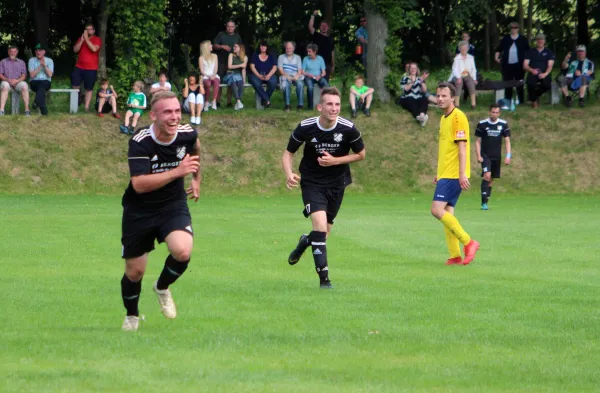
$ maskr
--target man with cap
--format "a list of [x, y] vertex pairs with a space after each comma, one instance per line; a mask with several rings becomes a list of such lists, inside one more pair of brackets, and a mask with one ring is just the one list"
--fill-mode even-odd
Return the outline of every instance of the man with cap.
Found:
[[[523, 80], [525, 75], [523, 67], [524, 58], [525, 54], [530, 48], [528, 41], [525, 37], [519, 34], [519, 25], [516, 21], [509, 24], [510, 30], [510, 34], [504, 36], [495, 51], [495, 61], [501, 64], [502, 74], [503, 81]], [[523, 86], [518, 86], [517, 91], [519, 102], [524, 102], [524, 90]], [[513, 96], [513, 87], [505, 88], [505, 97], [510, 102]]]
[[529, 50], [525, 55], [525, 59], [523, 65], [523, 69], [529, 73], [526, 80], [528, 91], [528, 96], [533, 108], [539, 108], [539, 98], [542, 94], [551, 89], [551, 73], [555, 60], [555, 56], [552, 51], [545, 47], [545, 35], [542, 33], [538, 33], [535, 38], [536, 42], [536, 47]]
[[45, 116], [48, 112], [46, 104], [46, 93], [51, 87], [51, 81], [54, 71], [54, 64], [52, 59], [45, 56], [45, 47], [39, 42], [35, 47], [35, 57], [30, 58], [28, 62], [28, 68], [30, 79], [30, 87], [35, 93], [34, 110], [36, 105], [40, 110], [41, 114]]
[[11, 44], [8, 48], [8, 57], [0, 61], [0, 116], [4, 116], [4, 111], [9, 91], [18, 91], [22, 97], [25, 107], [25, 115], [30, 116], [29, 105], [29, 89], [25, 80], [27, 76], [27, 71], [25, 62], [17, 57], [18, 52], [18, 48]]
[[586, 47], [583, 44], [576, 47], [576, 53], [577, 59], [571, 61], [571, 52], [568, 53], [561, 64], [561, 68], [565, 74], [564, 77], [559, 79], [561, 90], [565, 99], [565, 103], [567, 107], [572, 107], [572, 98], [569, 94], [569, 88], [579, 92], [579, 107], [585, 107], [584, 96], [591, 80], [594, 76], [594, 63], [587, 59]]

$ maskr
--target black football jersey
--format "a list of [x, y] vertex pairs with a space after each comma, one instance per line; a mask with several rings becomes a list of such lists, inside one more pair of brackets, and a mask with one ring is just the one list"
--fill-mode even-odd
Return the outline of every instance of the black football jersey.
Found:
[[327, 167], [320, 166], [317, 160], [325, 151], [335, 157], [345, 156], [349, 154], [351, 148], [354, 153], [360, 153], [364, 148], [364, 143], [361, 135], [352, 122], [339, 116], [334, 126], [327, 130], [319, 124], [319, 117], [314, 117], [302, 121], [293, 132], [290, 137], [287, 148], [289, 152], [294, 153], [305, 143], [303, 156], [299, 168], [301, 176], [301, 185], [307, 185], [321, 187], [331, 187], [346, 186], [352, 182], [349, 164], [331, 166]]
[[[198, 135], [196, 130], [188, 124], [178, 126], [177, 134], [171, 142], [165, 143], [157, 140], [152, 125], [137, 131], [129, 141], [128, 158], [130, 173], [131, 177], [160, 173], [176, 169], [186, 154], [191, 154], [195, 147]], [[186, 201], [186, 193], [184, 187], [184, 178], [177, 178], [159, 189], [146, 193], [139, 194], [134, 190], [130, 180], [122, 201], [124, 206], [133, 206], [148, 210], [159, 210], [166, 204], [179, 200]]]
[[492, 159], [501, 159], [502, 142], [504, 137], [510, 137], [510, 129], [508, 123], [500, 118], [496, 122], [492, 122], [488, 117], [488, 119], [480, 121], [475, 130], [475, 136], [481, 138], [481, 152], [482, 156], [486, 156]]

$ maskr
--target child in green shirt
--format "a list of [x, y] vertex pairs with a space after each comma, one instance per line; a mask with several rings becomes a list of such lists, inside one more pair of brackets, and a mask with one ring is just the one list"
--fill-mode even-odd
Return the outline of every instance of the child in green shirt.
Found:
[[[136, 81], [133, 85], [133, 91], [129, 95], [127, 102], [128, 109], [125, 116], [124, 125], [120, 125], [120, 131], [125, 134], [132, 135], [137, 124], [138, 120], [143, 113], [147, 106], [147, 102], [145, 94], [142, 91], [144, 84], [140, 81]], [[131, 121], [131, 127], [130, 124], [130, 119]]]
[[362, 106], [364, 114], [368, 117], [370, 117], [370, 107], [373, 97], [374, 89], [369, 87], [364, 84], [364, 79], [361, 75], [357, 75], [355, 79], [355, 84], [351, 86], [350, 91], [350, 101], [352, 112], [351, 117], [356, 119], [357, 115], [357, 107], [360, 109]]

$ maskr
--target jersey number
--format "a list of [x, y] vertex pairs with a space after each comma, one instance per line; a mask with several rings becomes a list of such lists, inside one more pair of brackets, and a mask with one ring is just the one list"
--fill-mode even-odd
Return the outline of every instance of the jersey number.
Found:
[[306, 212], [309, 213], [310, 213], [310, 204], [307, 204], [305, 207]]

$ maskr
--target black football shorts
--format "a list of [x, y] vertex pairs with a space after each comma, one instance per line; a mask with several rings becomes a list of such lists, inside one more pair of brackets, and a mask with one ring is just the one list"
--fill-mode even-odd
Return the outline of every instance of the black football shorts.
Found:
[[159, 211], [145, 211], [136, 207], [132, 207], [124, 206], [122, 222], [122, 258], [128, 259], [138, 257], [153, 250], [155, 239], [160, 243], [164, 242], [166, 237], [172, 232], [178, 230], [182, 230], [193, 235], [191, 216], [185, 201], [182, 203], [178, 203]]
[[487, 157], [483, 156], [482, 169], [482, 175], [488, 172], [491, 172], [491, 177], [494, 178], [500, 178], [501, 170], [501, 160], [499, 159], [491, 159]]
[[305, 217], [309, 217], [313, 212], [320, 211], [325, 211], [327, 215], [327, 219], [328, 223], [333, 224], [334, 220], [338, 213], [342, 203], [345, 187], [322, 188], [307, 186], [302, 186], [302, 197], [304, 205], [304, 209], [303, 213]]

